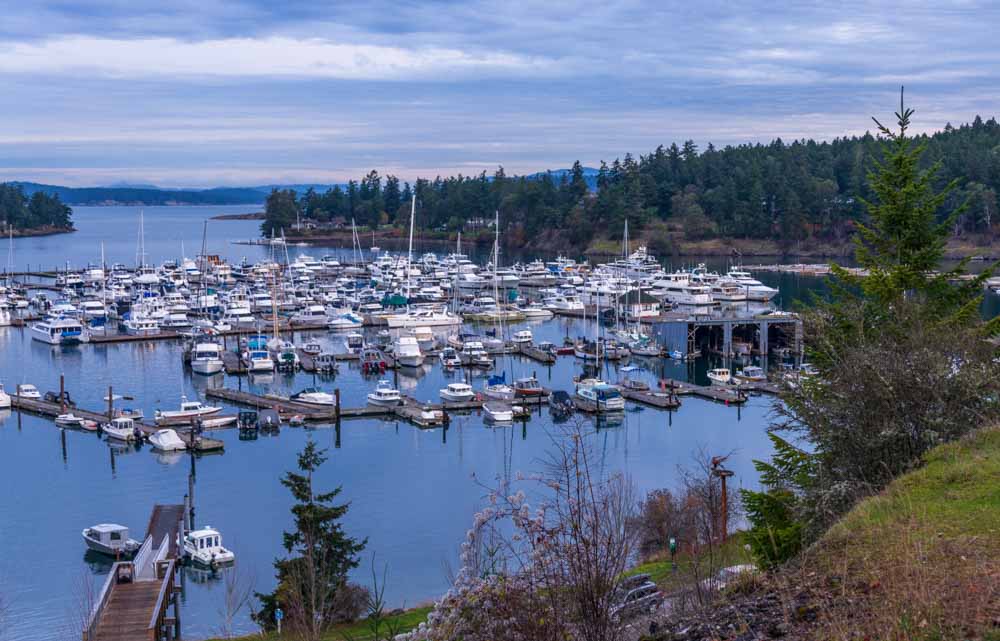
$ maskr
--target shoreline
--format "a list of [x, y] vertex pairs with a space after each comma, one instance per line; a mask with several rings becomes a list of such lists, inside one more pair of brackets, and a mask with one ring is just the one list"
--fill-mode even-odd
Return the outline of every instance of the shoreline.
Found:
[[258, 212], [254, 213], [234, 214], [222, 214], [210, 217], [209, 220], [264, 220], [266, 216], [264, 212]]
[[7, 230], [4, 235], [8, 236], [12, 235], [14, 238], [47, 236], [72, 233], [78, 230], [74, 227], [67, 228], [55, 227], [40, 227], [42, 228], [18, 229], [13, 229], [13, 232]]

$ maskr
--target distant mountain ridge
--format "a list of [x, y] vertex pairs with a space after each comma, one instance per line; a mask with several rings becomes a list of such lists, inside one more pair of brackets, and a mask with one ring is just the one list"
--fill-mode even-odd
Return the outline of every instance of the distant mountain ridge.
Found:
[[[164, 188], [149, 184], [138, 184], [119, 182], [106, 186], [88, 187], [70, 187], [22, 181], [10, 181], [9, 185], [19, 185], [28, 196], [39, 191], [51, 196], [56, 194], [63, 203], [70, 205], [142, 205], [147, 206], [170, 205], [261, 205], [272, 189], [292, 189], [301, 194], [311, 188], [318, 192], [324, 192], [337, 186], [346, 188], [346, 184], [303, 183], [299, 184], [273, 184], [243, 187], [218, 187], [202, 189]], [[597, 169], [584, 167], [584, 175], [589, 188], [596, 191]], [[570, 169], [557, 169], [549, 172], [557, 182], [564, 176], [569, 174]], [[547, 172], [537, 172], [526, 176], [530, 179], [540, 179]]]

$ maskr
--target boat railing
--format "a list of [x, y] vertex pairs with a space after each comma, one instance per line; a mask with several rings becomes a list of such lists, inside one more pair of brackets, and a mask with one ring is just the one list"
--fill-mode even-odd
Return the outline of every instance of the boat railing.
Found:
[[103, 585], [94, 602], [88, 617], [87, 625], [82, 634], [83, 641], [91, 641], [95, 638], [97, 629], [103, 612], [109, 601], [115, 585], [119, 583], [127, 583], [132, 582], [135, 572], [135, 566], [133, 562], [116, 562], [109, 572]]

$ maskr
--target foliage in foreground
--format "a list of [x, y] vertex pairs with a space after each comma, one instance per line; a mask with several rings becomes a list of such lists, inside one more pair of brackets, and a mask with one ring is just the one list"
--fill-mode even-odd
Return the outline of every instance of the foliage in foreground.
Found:
[[764, 491], [743, 493], [751, 527], [749, 537], [761, 564], [772, 566], [794, 556], [804, 543], [814, 540], [861, 498], [879, 492], [893, 479], [917, 466], [925, 452], [1000, 418], [994, 348], [982, 339], [994, 331], [995, 322], [983, 324], [977, 316], [985, 279], [993, 273], [994, 265], [973, 277], [966, 277], [964, 261], [944, 272], [938, 271], [950, 226], [965, 210], [964, 204], [942, 214], [957, 183], [936, 190], [938, 164], [922, 170], [923, 144], [914, 145], [907, 132], [913, 111], [900, 104], [897, 132], [878, 124], [884, 139], [884, 159], [868, 177], [873, 196], [866, 204], [871, 222], [861, 227], [856, 256], [864, 272], [860, 275], [836, 267], [832, 301], [821, 303], [804, 315], [809, 356], [821, 373], [790, 390], [776, 407], [780, 420], [774, 427], [808, 444], [803, 450], [784, 438], [773, 436], [776, 452], [770, 463], [758, 462]]

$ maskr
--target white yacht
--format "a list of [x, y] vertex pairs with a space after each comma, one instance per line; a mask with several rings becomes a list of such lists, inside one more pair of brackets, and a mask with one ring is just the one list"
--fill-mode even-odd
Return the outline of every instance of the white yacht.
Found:
[[398, 364], [409, 367], [418, 367], [422, 365], [424, 361], [424, 357], [421, 351], [416, 338], [412, 336], [401, 336], [394, 343], [393, 355]]
[[446, 388], [439, 390], [439, 395], [443, 400], [451, 402], [464, 402], [471, 401], [475, 396], [472, 387], [465, 383], [449, 383]]
[[429, 327], [414, 327], [409, 329], [409, 334], [415, 338], [420, 349], [424, 352], [430, 351], [434, 349], [436, 345], [436, 340], [435, 336]]
[[196, 373], [204, 375], [212, 375], [221, 372], [224, 366], [222, 346], [215, 343], [199, 343], [195, 345], [191, 360], [191, 364], [192, 370]]
[[400, 392], [394, 388], [389, 380], [380, 380], [375, 390], [367, 395], [367, 403], [373, 405], [391, 407], [401, 404], [402, 400]]
[[739, 382], [758, 382], [766, 380], [766, 372], [760, 366], [749, 365], [737, 371], [733, 378]]
[[750, 272], [738, 269], [730, 269], [726, 276], [734, 281], [745, 290], [747, 299], [752, 301], [767, 302], [773, 298], [779, 293], [778, 289], [767, 286], [752, 277]]
[[5, 392], [4, 388], [2, 383], [0, 383], [0, 410], [11, 409], [12, 401], [10, 395]]
[[140, 316], [132, 316], [123, 322], [126, 334], [134, 336], [152, 336], [159, 335], [161, 331], [160, 325], [158, 321], [152, 317]]
[[290, 319], [291, 324], [325, 325], [329, 322], [325, 307], [321, 305], [307, 305], [304, 309], [293, 315]]
[[736, 281], [728, 278], [720, 278], [711, 285], [711, 291], [713, 300], [721, 303], [742, 302], [747, 300], [747, 290]]
[[189, 532], [183, 538], [184, 555], [194, 563], [207, 567], [216, 567], [232, 563], [236, 560], [233, 552], [222, 546], [222, 541], [220, 532], [208, 525], [200, 529]]
[[458, 316], [446, 310], [414, 309], [405, 313], [388, 315], [385, 320], [389, 328], [432, 327], [448, 327], [461, 325], [462, 319]]
[[274, 370], [274, 362], [271, 357], [269, 352], [265, 349], [248, 349], [243, 356], [243, 360], [249, 372], [270, 372]]
[[71, 345], [89, 341], [89, 334], [80, 322], [74, 319], [62, 317], [60, 318], [47, 318], [30, 326], [30, 330], [33, 339], [53, 345]]
[[361, 352], [365, 346], [364, 337], [362, 333], [352, 332], [345, 336], [344, 345], [347, 352], [356, 354]]
[[518, 345], [531, 345], [533, 342], [533, 335], [531, 330], [526, 329], [515, 332], [511, 339], [512, 342]]

